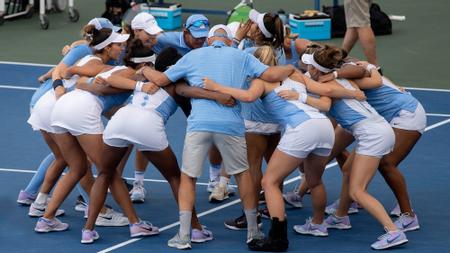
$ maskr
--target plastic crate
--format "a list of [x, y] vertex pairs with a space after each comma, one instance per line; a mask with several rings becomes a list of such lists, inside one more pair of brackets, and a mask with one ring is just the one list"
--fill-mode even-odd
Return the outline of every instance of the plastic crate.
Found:
[[312, 40], [327, 40], [331, 38], [331, 17], [322, 15], [317, 17], [310, 17], [306, 18], [298, 16], [299, 15], [289, 14], [289, 25], [291, 29], [292, 33], [298, 33], [300, 38]]

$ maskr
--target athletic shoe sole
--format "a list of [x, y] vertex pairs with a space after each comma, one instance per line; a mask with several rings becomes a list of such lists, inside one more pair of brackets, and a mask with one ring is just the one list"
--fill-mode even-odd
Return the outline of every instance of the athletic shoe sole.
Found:
[[405, 229], [402, 229], [403, 232], [413, 231], [418, 230], [420, 229], [420, 225], [419, 225]]
[[373, 248], [372, 246], [372, 249], [377, 250], [381, 250], [390, 248], [404, 244], [406, 244], [408, 241], [408, 239], [404, 239], [395, 243], [389, 244], [381, 248]]
[[213, 237], [207, 237], [209, 238], [201, 239], [193, 239], [195, 240], [191, 239], [192, 244], [193, 243], [202, 243], [213, 240]]
[[158, 231], [146, 232], [145, 233], [143, 232], [132, 235], [129, 236], [133, 238], [139, 237], [143, 237], [148, 236], [158, 235], [160, 233], [159, 230]]
[[184, 244], [182, 245], [178, 244], [174, 244], [168, 243], [167, 245], [170, 247], [179, 249], [183, 250], [184, 249], [191, 249], [191, 245], [189, 244]]
[[[247, 230], [247, 227], [243, 228], [239, 228], [234, 226], [229, 225], [225, 223], [224, 222], [224, 226], [229, 229], [231, 230], [238, 231], [242, 231]], [[259, 222], [258, 227], [260, 230], [263, 226], [263, 224], [261, 223], [260, 224]]]
[[293, 229], [296, 233], [304, 235], [310, 235], [318, 237], [327, 237], [328, 235], [328, 233], [316, 232], [304, 231], [298, 230], [294, 227]]
[[350, 225], [327, 225], [327, 228], [330, 229], [330, 228], [332, 229], [347, 230], [352, 228], [352, 226]]

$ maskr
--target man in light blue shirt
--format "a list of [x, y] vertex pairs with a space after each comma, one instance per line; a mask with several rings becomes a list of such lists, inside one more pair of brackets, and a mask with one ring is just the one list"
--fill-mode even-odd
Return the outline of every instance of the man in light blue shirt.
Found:
[[[195, 200], [195, 181], [201, 174], [204, 160], [210, 147], [214, 145], [218, 148], [223, 158], [224, 167], [228, 175], [235, 175], [247, 220], [247, 242], [263, 238], [263, 233], [257, 228], [256, 211], [257, 194], [248, 170], [247, 151], [245, 139], [245, 129], [239, 103], [233, 107], [225, 107], [211, 100], [199, 99], [191, 99], [192, 111], [189, 117], [183, 153], [183, 162], [180, 189], [178, 194], [180, 214], [180, 229], [176, 236], [167, 242], [169, 246], [184, 249], [191, 247], [190, 238], [190, 228], [191, 216]], [[146, 67], [143, 72], [147, 79], [155, 84], [154, 89], [157, 89], [156, 85], [163, 86], [176, 81], [184, 77], [191, 86], [203, 87], [203, 78], [208, 77], [216, 82], [238, 88], [242, 88], [248, 78], [261, 78], [268, 81], [282, 81], [295, 70], [292, 65], [269, 67], [263, 64], [252, 55], [230, 46], [232, 42], [232, 37], [230, 29], [223, 25], [217, 25], [211, 29], [208, 35], [208, 47], [190, 51], [173, 66], [163, 73], [158, 72]]]
[[205, 42], [208, 34], [209, 28], [209, 22], [207, 18], [203, 15], [198, 14], [194, 14], [187, 19], [182, 32], [168, 32], [162, 33], [157, 36], [157, 44], [153, 46], [153, 50], [157, 55], [164, 49], [168, 47], [172, 47], [177, 49], [178, 53], [183, 56], [190, 51], [194, 49], [199, 48], [206, 46]]

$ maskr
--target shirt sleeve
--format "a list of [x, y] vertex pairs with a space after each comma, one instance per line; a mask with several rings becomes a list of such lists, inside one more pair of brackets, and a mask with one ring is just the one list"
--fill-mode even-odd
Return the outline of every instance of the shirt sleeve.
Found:
[[187, 54], [181, 58], [176, 64], [172, 66], [167, 70], [163, 73], [168, 77], [168, 79], [174, 82], [182, 78], [186, 77], [191, 66], [189, 58], [189, 54]]
[[257, 58], [250, 54], [247, 54], [246, 52], [245, 68], [247, 71], [247, 76], [251, 77], [252, 78], [256, 78], [262, 75], [269, 67], [266, 65], [260, 62]]
[[87, 55], [93, 54], [91, 48], [87, 45], [78, 45], [70, 50], [64, 57], [62, 60], [62, 62], [68, 66], [72, 66], [74, 64], [80, 59]]

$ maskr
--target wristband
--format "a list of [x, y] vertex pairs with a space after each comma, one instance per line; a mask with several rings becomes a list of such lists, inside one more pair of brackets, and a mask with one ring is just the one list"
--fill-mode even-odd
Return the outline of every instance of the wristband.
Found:
[[299, 101], [300, 101], [305, 104], [306, 104], [307, 98], [307, 94], [302, 92], [302, 93], [299, 94]]
[[138, 91], [142, 91], [142, 90], [144, 83], [141, 81], [137, 81], [135, 87], [135, 89], [133, 90]]
[[54, 80], [52, 84], [53, 88], [54, 89], [55, 89], [60, 86], [63, 86], [63, 81], [61, 79], [58, 79]]
[[376, 66], [372, 64], [368, 64], [368, 66], [366, 68], [367, 71], [370, 72], [374, 69], [378, 69], [377, 68]]
[[234, 38], [231, 40], [237, 44], [240, 44], [241, 40], [236, 39], [238, 38]]
[[338, 72], [336, 70], [332, 72], [335, 79], [339, 78], [338, 77]]

